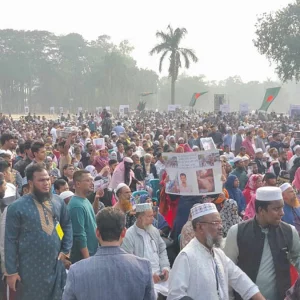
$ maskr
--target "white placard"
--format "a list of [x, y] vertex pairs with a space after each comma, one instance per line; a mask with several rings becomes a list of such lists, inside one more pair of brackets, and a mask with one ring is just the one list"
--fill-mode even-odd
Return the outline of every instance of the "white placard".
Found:
[[59, 110], [60, 113], [63, 113], [63, 107], [60, 107]]
[[176, 111], [177, 109], [181, 109], [181, 105], [179, 104], [175, 104], [171, 105], [168, 105], [168, 111]]
[[230, 113], [230, 108], [229, 104], [221, 104], [220, 107], [220, 111], [223, 113]]
[[54, 107], [50, 107], [50, 114], [53, 115], [55, 114], [55, 108]]
[[28, 114], [29, 112], [29, 106], [25, 106], [24, 109], [25, 114]]
[[240, 110], [239, 108], [240, 112], [241, 113], [248, 114], [249, 112], [249, 107], [248, 103], [240, 103]]
[[219, 151], [213, 150], [209, 151], [205, 151], [184, 153], [163, 153], [163, 158], [165, 162], [166, 170], [167, 174], [166, 193], [181, 195], [204, 195], [217, 194], [222, 192], [222, 183], [221, 179], [222, 175], [222, 171]]
[[104, 138], [96, 138], [98, 139], [93, 139], [93, 144], [95, 147], [96, 151], [100, 150], [104, 150], [105, 148], [105, 142]]
[[119, 113], [122, 114], [128, 114], [129, 112], [129, 105], [120, 105], [119, 108]]

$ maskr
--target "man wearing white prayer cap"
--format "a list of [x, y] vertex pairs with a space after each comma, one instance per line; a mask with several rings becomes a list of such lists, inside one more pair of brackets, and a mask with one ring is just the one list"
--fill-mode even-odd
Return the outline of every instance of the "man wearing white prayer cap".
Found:
[[222, 220], [214, 203], [206, 203], [193, 206], [191, 210], [193, 228], [196, 236], [186, 245], [177, 257], [174, 263], [171, 273], [170, 278], [168, 300], [179, 300], [186, 296], [190, 297], [195, 300], [220, 300], [229, 300], [229, 285], [240, 293], [244, 299], [265, 299], [260, 293], [258, 288], [245, 273], [230, 260], [219, 247], [221, 243], [223, 234], [222, 227]]
[[[252, 219], [233, 226], [229, 231], [227, 237], [224, 251], [229, 258], [234, 262], [255, 282], [266, 299], [281, 300], [285, 298], [285, 294], [291, 285], [290, 272], [290, 264], [294, 264], [299, 273], [300, 269], [300, 243], [298, 233], [294, 227], [281, 221], [284, 214], [283, 208], [284, 204], [281, 188], [275, 187], [260, 187], [256, 192], [255, 208], [256, 212], [256, 216]], [[240, 299], [238, 294], [235, 299]]]
[[157, 293], [167, 296], [168, 292], [168, 282], [170, 267], [166, 249], [166, 245], [162, 238], [161, 238], [159, 230], [152, 225], [154, 215], [151, 203], [136, 204], [136, 223], [131, 227], [127, 231], [121, 247], [128, 253], [144, 258], [148, 259], [151, 263], [154, 284], [154, 288]]
[[282, 195], [284, 202], [284, 206], [283, 208], [284, 212], [284, 216], [282, 217], [282, 221], [294, 226], [295, 226], [296, 223], [296, 229], [299, 230], [300, 228], [297, 228], [297, 226], [298, 222], [300, 226], [300, 204], [295, 192], [293, 188], [290, 183], [285, 183], [280, 186], [281, 192], [282, 190]]

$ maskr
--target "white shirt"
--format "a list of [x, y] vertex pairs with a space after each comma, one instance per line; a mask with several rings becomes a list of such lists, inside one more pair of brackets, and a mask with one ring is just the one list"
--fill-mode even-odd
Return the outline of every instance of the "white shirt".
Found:
[[56, 128], [53, 127], [50, 131], [51, 136], [52, 134], [53, 144], [56, 142], [57, 136], [57, 132]]
[[[187, 246], [180, 252], [175, 261], [170, 275], [169, 284], [169, 292], [167, 300], [178, 300], [185, 296], [189, 296], [194, 300], [229, 300], [229, 292], [228, 285], [232, 286], [242, 297], [244, 299], [251, 299], [253, 295], [259, 292], [257, 287], [244, 272], [241, 271], [224, 253], [221, 249], [213, 248], [214, 258], [212, 254], [194, 237]], [[218, 279], [218, 283], [220, 298], [218, 295], [216, 277]], [[217, 266], [217, 277], [214, 262]]]
[[233, 160], [235, 157], [233, 153], [231, 152], [228, 153], [224, 152], [223, 154], [227, 159], [228, 160]]

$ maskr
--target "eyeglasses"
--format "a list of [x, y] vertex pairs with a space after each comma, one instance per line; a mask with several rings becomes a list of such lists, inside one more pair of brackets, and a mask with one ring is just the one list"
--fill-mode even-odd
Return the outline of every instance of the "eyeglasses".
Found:
[[214, 226], [218, 226], [223, 224], [222, 221], [215, 221], [211, 222], [197, 222], [199, 223], [210, 224]]

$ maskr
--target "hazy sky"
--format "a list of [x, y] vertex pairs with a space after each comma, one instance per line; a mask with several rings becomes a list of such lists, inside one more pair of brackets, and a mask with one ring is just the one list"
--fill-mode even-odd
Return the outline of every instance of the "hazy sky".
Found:
[[255, 36], [254, 32], [257, 15], [283, 7], [294, 0], [253, 0], [249, 1], [235, 0], [184, 0], [153, 0], [149, 1], [137, 0], [53, 0], [48, 2], [43, 0], [2, 0], [1, 6], [0, 29], [10, 28], [32, 30], [36, 29], [52, 31], [57, 34], [66, 34], [72, 32], [80, 33], [87, 39], [94, 39], [103, 34], [111, 35], [113, 41], [117, 43], [124, 39], [128, 39], [135, 48], [133, 55], [137, 62], [138, 66], [158, 71], [158, 56], [150, 57], [149, 52], [156, 42], [155, 31], [160, 30], [165, 30], [169, 23], [174, 27], [187, 27], [188, 35], [183, 41], [183, 46], [194, 49], [199, 59], [198, 63], [192, 66], [187, 73], [194, 75], [204, 74], [211, 80], [221, 80], [229, 76], [240, 75], [244, 81], [257, 80], [265, 80], [268, 76], [275, 80], [274, 66], [270, 66], [266, 58], [260, 55], [254, 46], [252, 41]]

